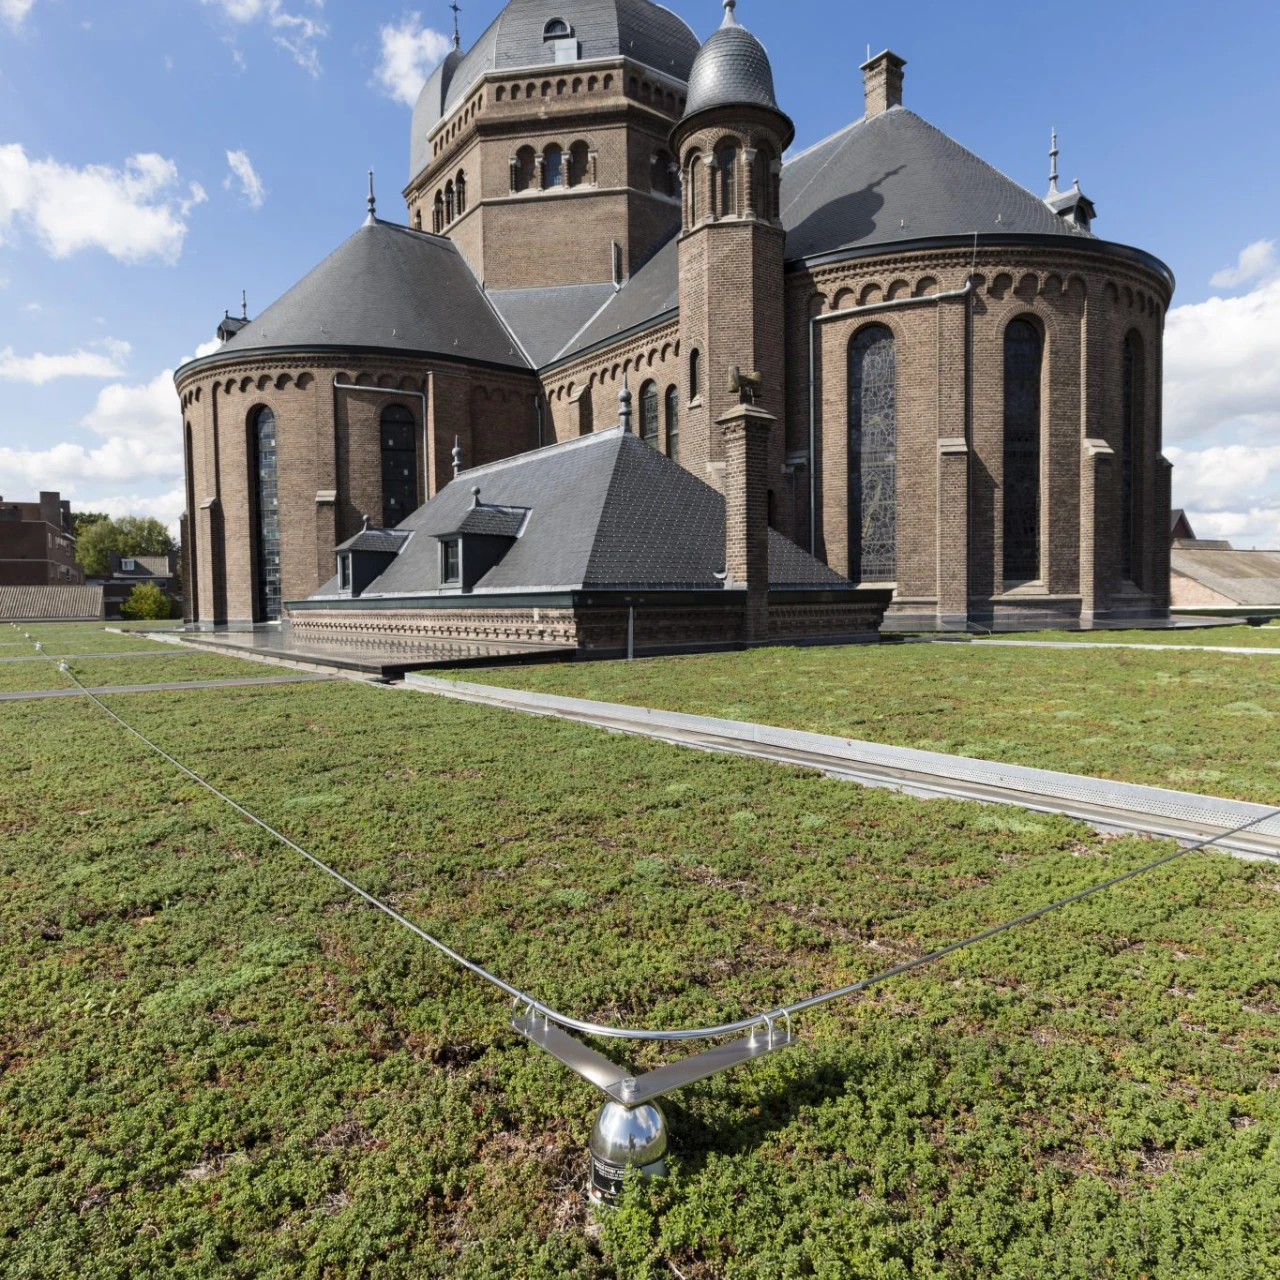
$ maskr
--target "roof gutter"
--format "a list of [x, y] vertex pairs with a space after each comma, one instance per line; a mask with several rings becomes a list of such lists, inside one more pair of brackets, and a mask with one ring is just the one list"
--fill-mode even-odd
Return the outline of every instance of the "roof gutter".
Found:
[[[970, 297], [974, 291], [974, 276], [970, 274], [962, 288], [923, 296], [889, 300], [852, 307], [811, 317], [809, 324], [809, 444], [808, 449], [809, 491], [810, 554], [817, 556], [816, 541], [817, 520], [816, 501], [816, 404], [817, 394], [816, 371], [816, 339], [818, 326], [829, 321], [901, 308]], [[968, 321], [968, 310], [966, 306], [966, 325]]]

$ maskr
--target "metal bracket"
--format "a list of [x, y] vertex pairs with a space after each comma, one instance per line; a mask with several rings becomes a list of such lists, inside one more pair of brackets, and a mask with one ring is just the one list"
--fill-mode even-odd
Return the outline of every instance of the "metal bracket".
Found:
[[789, 1027], [785, 1031], [764, 1020], [747, 1036], [682, 1059], [640, 1076], [634, 1076], [535, 1012], [513, 1019], [511, 1027], [614, 1100], [630, 1108], [649, 1102], [693, 1083], [791, 1046], [798, 1042]]

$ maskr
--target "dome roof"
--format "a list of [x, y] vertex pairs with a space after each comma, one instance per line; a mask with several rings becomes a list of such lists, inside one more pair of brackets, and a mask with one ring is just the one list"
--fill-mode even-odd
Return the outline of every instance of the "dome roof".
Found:
[[690, 74], [685, 119], [714, 108], [745, 105], [762, 107], [784, 115], [777, 103], [772, 69], [768, 54], [759, 40], [738, 22], [735, 12], [736, 0], [725, 0], [725, 18], [723, 24], [706, 42], [698, 54]]
[[429, 162], [428, 133], [462, 100], [484, 74], [495, 71], [555, 66], [564, 54], [563, 41], [575, 41], [578, 61], [624, 56], [684, 83], [700, 48], [698, 38], [684, 20], [653, 0], [510, 0], [467, 53], [452, 52], [427, 81], [414, 113], [410, 179]]

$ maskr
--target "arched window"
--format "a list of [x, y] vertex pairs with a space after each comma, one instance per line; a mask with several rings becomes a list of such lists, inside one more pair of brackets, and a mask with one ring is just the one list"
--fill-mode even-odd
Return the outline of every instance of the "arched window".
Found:
[[189, 581], [184, 582], [185, 613], [190, 620], [199, 620], [198, 583], [199, 579], [197, 545], [197, 511], [193, 435], [191, 426], [188, 421], [184, 426], [184, 458], [186, 509], [187, 516], [185, 532], [187, 544], [185, 548], [186, 562], [190, 569]]
[[545, 149], [543, 164], [543, 185], [545, 189], [552, 189], [562, 186], [563, 170], [563, 160], [561, 148], [556, 144], [551, 144]]
[[434, 200], [433, 211], [433, 229], [436, 234], [440, 234], [444, 226], [444, 203], [442, 194], [438, 191]]
[[515, 191], [520, 192], [529, 190], [533, 187], [535, 171], [536, 156], [532, 147], [526, 146], [520, 148], [516, 154], [514, 170], [515, 182]]
[[455, 195], [455, 190], [452, 180], [446, 184], [445, 193], [445, 218], [446, 224], [451, 224], [455, 217], [456, 210]]
[[416, 208], [414, 212], [413, 226], [415, 230], [420, 231], [423, 229], [422, 213], [420, 208]]
[[459, 217], [466, 212], [466, 181], [465, 172], [460, 171], [457, 176], [455, 184], [456, 200], [456, 213]]
[[640, 407], [641, 439], [656, 449], [659, 444], [659, 396], [656, 382], [648, 381], [641, 387], [640, 398]]
[[1136, 583], [1138, 558], [1136, 543], [1135, 493], [1138, 462], [1143, 452], [1144, 420], [1144, 352], [1140, 335], [1131, 331], [1125, 338], [1122, 356], [1121, 524], [1121, 575], [1123, 580]]
[[678, 389], [674, 384], [667, 388], [665, 399], [667, 450], [668, 457], [674, 461], [679, 461], [679, 396]]
[[544, 29], [544, 39], [554, 39], [565, 38], [571, 34], [571, 28], [563, 19], [557, 18], [547, 22]]
[[689, 401], [697, 400], [701, 395], [701, 358], [699, 350], [695, 348], [689, 354]]
[[568, 186], [577, 187], [587, 182], [589, 170], [589, 147], [586, 142], [580, 140], [571, 145], [569, 156]]
[[850, 575], [856, 582], [896, 582], [896, 353], [893, 333], [883, 325], [870, 325], [855, 335], [849, 349]]
[[689, 167], [689, 214], [690, 226], [696, 226], [701, 218], [704, 174], [703, 173], [703, 162], [700, 155], [694, 155]]
[[280, 527], [278, 503], [277, 426], [273, 411], [267, 407], [257, 409], [252, 419], [251, 440], [253, 458], [256, 525], [256, 620], [264, 622], [278, 621], [281, 615], [281, 574]]
[[734, 216], [737, 212], [737, 176], [738, 154], [736, 146], [728, 144], [723, 146], [716, 152], [717, 178], [717, 208], [716, 213], [718, 217]]
[[395, 528], [418, 507], [416, 470], [415, 421], [409, 409], [402, 405], [390, 405], [383, 410], [380, 421], [383, 510], [383, 528]]
[[1004, 343], [1004, 391], [1003, 510], [1004, 581], [1018, 583], [1035, 581], [1040, 578], [1041, 445], [1041, 382], [1043, 359], [1043, 343], [1040, 329], [1028, 319], [1017, 319], [1007, 326]]

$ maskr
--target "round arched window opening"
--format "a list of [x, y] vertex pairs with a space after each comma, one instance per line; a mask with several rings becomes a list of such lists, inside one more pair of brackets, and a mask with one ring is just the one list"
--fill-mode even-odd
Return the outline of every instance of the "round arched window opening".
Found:
[[254, 464], [254, 483], [256, 539], [256, 620], [266, 622], [279, 621], [281, 614], [281, 550], [279, 508], [277, 433], [277, 422], [272, 410], [264, 405], [252, 416], [251, 441]]

